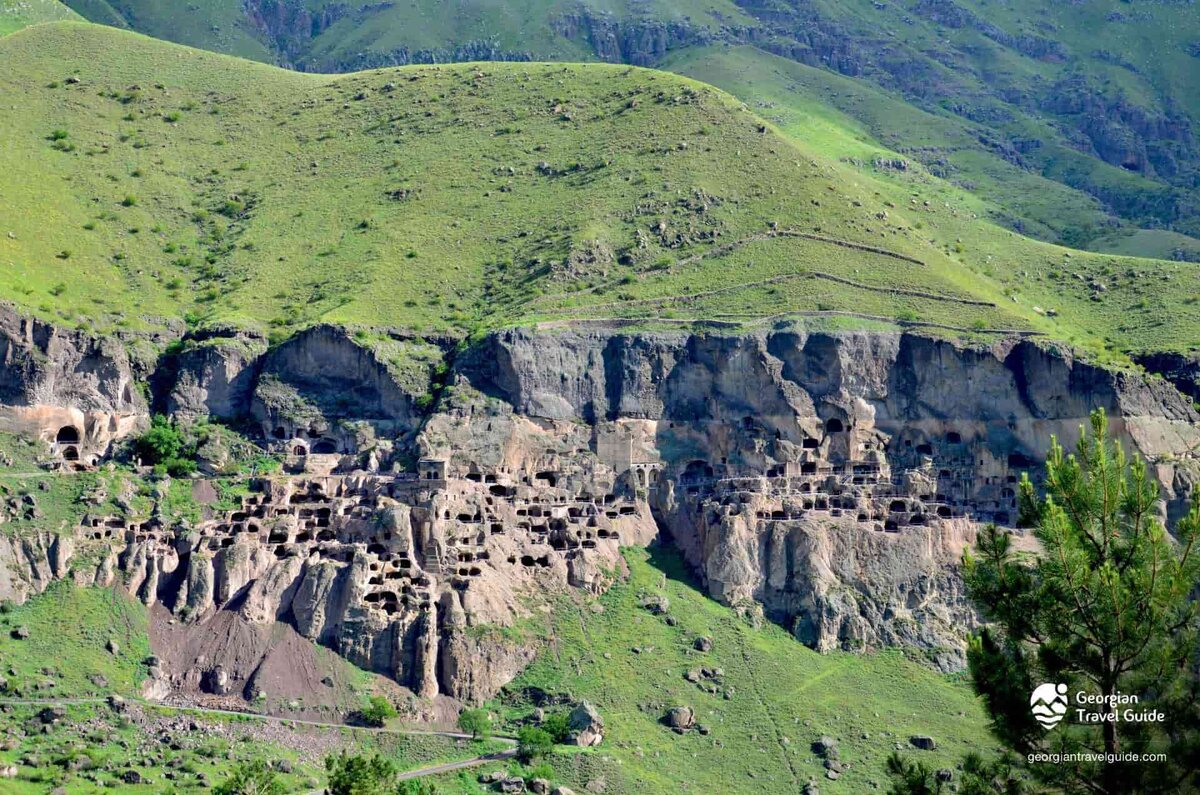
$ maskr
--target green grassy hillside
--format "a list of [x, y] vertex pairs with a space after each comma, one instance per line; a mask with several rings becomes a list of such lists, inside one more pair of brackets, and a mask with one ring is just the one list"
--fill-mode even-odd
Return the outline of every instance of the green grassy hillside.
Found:
[[930, 323], [966, 331], [1029, 328], [1097, 350], [1185, 345], [1196, 337], [1198, 274], [1179, 264], [1080, 254], [1027, 240], [980, 220], [988, 209], [971, 196], [923, 173], [897, 182], [824, 158], [825, 140], [787, 139], [731, 97], [702, 84], [659, 72], [609, 65], [485, 64], [404, 68], [336, 77], [301, 74], [170, 45], [105, 27], [63, 23], [30, 28], [0, 40], [0, 102], [21, 102], [24, 112], [4, 118], [6, 147], [0, 154], [0, 294], [33, 313], [89, 328], [160, 326], [170, 318], [266, 327], [281, 335], [311, 322], [469, 330], [510, 323], [609, 317], [661, 323], [720, 319], [746, 325], [789, 314], [868, 322]]
[[0, 0], [0, 37], [30, 25], [48, 22], [73, 19], [78, 20], [83, 18], [57, 0]]
[[[5, 606], [0, 618], [0, 656], [5, 666], [5, 697], [36, 698], [69, 698], [106, 695], [113, 692], [136, 694], [146, 675], [144, 662], [150, 651], [146, 610], [138, 601], [118, 588], [79, 588], [69, 581], [58, 581], [42, 594], [17, 607]], [[29, 636], [20, 640], [13, 635], [18, 629]]]
[[[731, 0], [509, 0], [456, 0], [450, 3], [377, 3], [356, 5], [320, 0], [280, 3], [267, 0], [210, 0], [185, 4], [163, 0], [68, 0], [68, 4], [92, 21], [132, 28], [153, 36], [193, 46], [294, 66], [310, 71], [345, 71], [369, 66], [470, 59], [515, 59], [590, 60], [617, 44], [622, 27], [645, 25], [651, 39], [669, 25], [717, 34], [724, 25], [753, 23]], [[590, 21], [595, 20], [609, 35], [592, 36]]]
[[[996, 216], [1011, 228], [1060, 243], [1116, 253], [1160, 256], [1159, 240], [1131, 233], [1139, 227], [1188, 235], [1166, 253], [1184, 257], [1200, 235], [1200, 136], [1200, 95], [1194, 75], [1200, 55], [1200, 19], [1186, 3], [1130, 4], [1117, 0], [1052, 3], [1041, 0], [925, 0], [907, 4], [851, 0], [807, 2], [585, 0], [531, 0], [389, 3], [352, 7], [328, 0], [284, 4], [266, 0], [209, 0], [185, 5], [154, 0], [69, 0], [91, 20], [135, 28], [158, 37], [311, 71], [346, 71], [379, 65], [476, 60], [600, 60], [662, 66], [705, 78], [756, 106], [766, 103], [840, 110], [869, 129], [875, 138], [997, 206]], [[728, 45], [751, 45], [758, 50], [729, 57]], [[1114, 226], [1125, 243], [1110, 245]]]
[[[961, 189], [960, 202], [974, 202], [990, 219], [1042, 239], [1058, 240], [1081, 228], [1098, 228], [1115, 220], [1096, 197], [1015, 165], [989, 150], [981, 141], [984, 129], [947, 112], [926, 111], [867, 83], [775, 55], [750, 46], [722, 48], [691, 48], [669, 57], [661, 67], [717, 86], [748, 101], [754, 111], [775, 123], [787, 136], [812, 144], [827, 156], [870, 167], [877, 161], [903, 161], [906, 170], [888, 169], [888, 176], [904, 179], [909, 168], [917, 168]], [[1162, 256], [1161, 248], [1143, 252], [1137, 242], [1118, 253], [1146, 256]]]
[[[861, 655], [837, 652], [823, 655], [806, 648], [773, 623], [756, 623], [702, 595], [692, 584], [675, 552], [628, 550], [631, 576], [600, 598], [601, 610], [588, 603], [559, 602], [552, 615], [552, 644], [496, 701], [493, 708], [516, 722], [528, 716], [536, 701], [568, 694], [570, 699], [587, 699], [597, 706], [607, 726], [604, 746], [583, 754], [558, 754], [552, 761], [558, 777], [579, 792], [600, 777], [610, 784], [605, 792], [798, 792], [808, 780], [819, 781], [821, 793], [861, 793], [873, 790], [872, 782], [885, 786], [884, 761], [898, 743], [935, 767], [952, 767], [966, 750], [986, 751], [991, 745], [979, 705], [967, 684], [935, 673], [895, 652]], [[836, 738], [847, 769], [837, 781], [830, 781], [811, 744], [824, 734]], [[659, 721], [673, 706], [690, 706], [710, 733], [675, 734]], [[668, 598], [670, 621], [638, 606], [646, 596]], [[940, 746], [936, 752], [918, 752], [908, 743], [912, 735], [932, 735]], [[686, 672], [721, 669], [716, 679], [688, 682]], [[694, 641], [703, 636], [713, 641], [710, 652], [695, 651]]]

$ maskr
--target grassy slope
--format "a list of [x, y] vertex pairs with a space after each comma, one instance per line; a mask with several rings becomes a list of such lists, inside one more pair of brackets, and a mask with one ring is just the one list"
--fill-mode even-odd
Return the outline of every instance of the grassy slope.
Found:
[[[759, 40], [792, 50], [803, 61], [811, 42], [795, 32], [815, 28], [817, 37], [845, 38], [856, 79], [794, 65], [785, 69], [765, 58], [740, 59], [738, 68], [755, 63], [749, 79], [717, 82], [752, 104], [826, 102], [861, 121], [889, 148], [906, 150], [1003, 209], [1000, 215], [1016, 228], [1041, 237], [1101, 250], [1155, 257], [1161, 250], [1154, 239], [1136, 236], [1115, 247], [1103, 237], [1116, 221], [1110, 211], [1136, 224], [1160, 226], [1176, 202], [1184, 207], [1176, 226], [1197, 235], [1195, 194], [1101, 161], [1073, 129], [1105, 124], [1074, 110], [1049, 108], [1042, 95], [1063, 78], [1077, 78], [1096, 95], [1146, 109], [1150, 118], [1183, 111], [1195, 128], [1200, 97], [1190, 47], [1200, 36], [1196, 16], [1171, 3], [1130, 5], [1114, 0], [1048, 4], [1029, 0], [880, 4], [865, 0], [827, 0], [795, 7], [716, 0], [633, 4], [624, 0], [590, 0], [582, 6], [620, 25], [640, 20], [681, 21], [739, 40], [727, 31], [760, 28]], [[557, 35], [551, 23], [581, 6], [557, 0], [456, 1], [450, 14], [442, 3], [375, 4], [351, 10], [311, 39], [292, 32], [287, 56], [270, 52], [247, 32], [250, 25], [238, 0], [216, 0], [184, 6], [159, 0], [111, 0], [138, 29], [159, 37], [263, 60], [281, 59], [319, 70], [344, 70], [348, 64], [386, 63], [398, 53], [424, 51], [443, 61], [464, 44], [487, 44], [475, 52], [522, 53], [558, 61], [594, 59], [597, 52], [581, 33], [570, 39]], [[1023, 52], [1017, 41], [1053, 41], [1064, 55], [1041, 57]], [[80, 11], [97, 21], [108, 22], [111, 15], [86, 8], [106, 0], [73, 0]], [[325, 0], [306, 0], [304, 6], [316, 16], [342, 5]], [[1194, 155], [1180, 154], [1181, 186], [1197, 168]], [[683, 59], [723, 59], [720, 44]], [[797, 82], [781, 94], [776, 83], [781, 71]], [[995, 27], [991, 37], [955, 9]], [[1010, 144], [1032, 140], [1041, 144], [1016, 154]], [[693, 62], [682, 69], [693, 76], [707, 67]], [[1056, 91], [1060, 99], [1078, 92], [1069, 87]], [[808, 62], [827, 63], [822, 55]], [[1109, 203], [1103, 209], [1092, 196]]]
[[159, 38], [201, 48], [265, 62], [274, 62], [275, 54], [255, 33], [246, 17], [241, 0], [206, 0], [202, 2], [178, 2], [174, 0], [63, 0], [90, 21], [134, 30]]
[[262, 31], [254, 29], [241, 0], [212, 0], [184, 4], [167, 0], [67, 0], [68, 4], [92, 21], [131, 27], [139, 31], [166, 40], [269, 62], [293, 59], [311, 70], [336, 71], [339, 64], [369, 62], [373, 57], [385, 61], [397, 52], [445, 52], [467, 43], [487, 43], [501, 53], [528, 53], [551, 60], [588, 60], [593, 52], [585, 41], [571, 41], [556, 35], [550, 24], [554, 19], [583, 8], [618, 21], [640, 18], [670, 21], [683, 20], [715, 29], [718, 19], [737, 24], [751, 21], [729, 0], [653, 0], [637, 3], [626, 0], [588, 0], [582, 3], [566, 0], [456, 0], [450, 3], [378, 3], [353, 6], [331, 0], [306, 0], [288, 5], [294, 14], [301, 9], [317, 19], [333, 14], [333, 22], [312, 36], [304, 35], [302, 22], [290, 36], [291, 54], [276, 52]]
[[[639, 318], [758, 317], [801, 311], [853, 311], [962, 326], [1033, 327], [1091, 348], [1181, 345], [1194, 338], [1196, 273], [1173, 264], [1080, 255], [1034, 243], [975, 219], [987, 209], [959, 190], [926, 176], [905, 184], [879, 179], [820, 156], [824, 141], [787, 141], [722, 92], [671, 75], [618, 66], [499, 64], [407, 68], [335, 77], [304, 75], [203, 53], [96, 26], [59, 23], [20, 32], [0, 41], [0, 103], [19, 95], [27, 112], [0, 121], [8, 146], [0, 156], [0, 190], [15, 198], [0, 210], [0, 294], [39, 314], [95, 328], [156, 325], [173, 316], [291, 329], [318, 320], [353, 324], [462, 329], [521, 321], [619, 315]], [[924, 266], [811, 240], [759, 239], [769, 224], [887, 248], [924, 261]], [[1103, 304], [1087, 300], [1092, 276], [1109, 281]], [[684, 302], [630, 303], [715, 290], [725, 292]], [[1145, 286], [1110, 275], [1131, 269], [1147, 274]], [[812, 270], [852, 280], [862, 288], [812, 278]], [[888, 294], [889, 286], [934, 293], [934, 298]], [[1053, 321], [1034, 312], [1033, 303], [1061, 311]], [[964, 305], [955, 298], [994, 302], [993, 308]], [[678, 233], [686, 240], [678, 249], [663, 244]], [[1170, 292], [1156, 286], [1163, 274], [1174, 280]], [[716, 246], [749, 241], [722, 254]]]
[[[445, 50], [449, 44], [488, 42], [506, 53], [530, 53], [549, 60], [586, 60], [593, 54], [586, 42], [568, 40], [556, 35], [549, 24], [558, 16], [584, 8], [619, 21], [642, 17], [666, 21], [688, 20], [703, 26], [716, 27], [715, 11], [734, 23], [750, 20], [729, 0], [653, 0], [641, 4], [624, 0], [587, 0], [581, 3], [558, 0], [516, 0], [500, 3], [477, 0], [457, 0], [448, 4], [394, 4], [368, 6], [341, 19], [320, 34], [305, 51], [305, 62], [327, 70], [366, 54], [385, 55], [394, 50]], [[327, 0], [308, 0], [307, 7], [316, 10], [336, 4]]]
[[[755, 111], [777, 124], [786, 135], [808, 142], [829, 157], [870, 162], [877, 158], [900, 158], [925, 162], [939, 160], [938, 173], [950, 182], [963, 187], [961, 202], [972, 203], [971, 193], [985, 201], [978, 204], [988, 217], [1009, 226], [1019, 225], [1028, 235], [1054, 240], [1073, 227], [1104, 225], [1112, 218], [1094, 197], [1013, 165], [979, 144], [985, 129], [949, 114], [926, 111], [862, 82], [780, 57], [749, 46], [722, 48], [692, 48], [670, 56], [662, 67], [720, 87], [749, 101]], [[1148, 256], [1143, 251], [1120, 252]]]
[[[143, 606], [120, 589], [79, 588], [69, 581], [58, 581], [42, 594], [0, 616], [0, 658], [3, 662], [10, 693], [18, 693], [27, 698], [70, 697], [107, 694], [111, 692], [136, 693], [145, 674], [143, 663], [150, 652], [146, 611]], [[14, 639], [9, 632], [18, 627], [26, 627], [31, 635], [25, 640]], [[106, 650], [106, 643], [111, 639], [119, 645], [116, 655]], [[46, 680], [54, 680], [54, 687], [38, 688]], [[103, 676], [108, 685], [96, 684], [95, 676]]]
[[[821, 17], [833, 20], [865, 41], [876, 40], [879, 54], [867, 70], [870, 79], [886, 86], [893, 82], [887, 62], [915, 62], [933, 88], [925, 103], [937, 102], [965, 118], [989, 118], [987, 125], [1009, 140], [1037, 139], [1042, 145], [1023, 154], [1030, 169], [1056, 181], [1124, 202], [1126, 218], [1147, 220], [1154, 214], [1150, 207], [1162, 205], [1180, 192], [1157, 180], [1106, 163], [1089, 153], [1087, 143], [1072, 143], [1070, 128], [1080, 124], [1084, 114], [1048, 108], [1041, 98], [1048, 88], [1064, 78], [1077, 78], [1098, 96], [1145, 108], [1152, 118], [1163, 114], [1169, 102], [1196, 124], [1200, 93], [1195, 81], [1196, 59], [1188, 54], [1188, 45], [1200, 35], [1200, 18], [1175, 3], [1140, 4], [1135, 8], [1118, 0], [1088, 0], [1078, 3], [1047, 3], [1025, 0], [998, 3], [985, 0], [955, 0], [960, 6], [1008, 36], [1056, 41], [1066, 56], [1035, 57], [987, 36], [971, 24], [956, 26], [934, 12], [923, 14], [903, 4], [875, 4], [866, 0], [820, 0], [814, 5]], [[1180, 222], [1194, 234], [1198, 231], [1193, 193], [1191, 217]], [[1070, 99], [1071, 87], [1055, 91], [1059, 99]], [[1195, 171], [1196, 163], [1181, 162], [1182, 169]], [[1080, 228], [1079, 233], [1094, 235], [1103, 230]]]
[[0, 0], [0, 37], [33, 24], [71, 19], [80, 20], [80, 16], [57, 0]]
[[[518, 695], [530, 687], [593, 701], [606, 721], [606, 739], [603, 748], [576, 757], [561, 755], [553, 761], [558, 774], [580, 792], [587, 779], [605, 775], [614, 792], [796, 792], [810, 778], [819, 780], [822, 793], [867, 792], [871, 781], [884, 782], [883, 763], [898, 741], [907, 748], [910, 735], [933, 735], [940, 751], [921, 755], [935, 766], [950, 766], [964, 751], [990, 749], [981, 709], [966, 685], [934, 673], [894, 652], [864, 655], [814, 653], [770, 623], [757, 628], [694, 589], [674, 554], [627, 551], [632, 576], [599, 599], [604, 611], [596, 613], [586, 604], [562, 603], [553, 612], [552, 646], [506, 690]], [[827, 781], [810, 744], [825, 733], [839, 739], [842, 759], [852, 766], [839, 781]], [[657, 721], [675, 705], [690, 705], [713, 733], [676, 736]], [[710, 694], [682, 678], [686, 671], [703, 667], [724, 669], [718, 694]], [[642, 593], [667, 595], [675, 627], [637, 606]], [[518, 697], [498, 699], [497, 709], [515, 719], [527, 714], [530, 706]], [[703, 634], [714, 639], [712, 652], [694, 652], [691, 642]]]

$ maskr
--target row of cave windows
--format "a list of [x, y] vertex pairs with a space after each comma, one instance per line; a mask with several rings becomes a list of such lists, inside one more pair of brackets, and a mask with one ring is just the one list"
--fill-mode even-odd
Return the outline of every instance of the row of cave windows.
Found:
[[292, 454], [297, 457], [304, 457], [310, 454], [323, 455], [337, 454], [338, 452], [336, 443], [330, 440], [322, 439], [313, 444], [311, 449], [303, 444], [296, 444], [292, 449]]
[[78, 429], [72, 425], [68, 425], [60, 428], [57, 432], [55, 438], [55, 442], [62, 446], [59, 451], [63, 460], [68, 461], [80, 461], [80, 452], [77, 446], [81, 440], [81, 435]]

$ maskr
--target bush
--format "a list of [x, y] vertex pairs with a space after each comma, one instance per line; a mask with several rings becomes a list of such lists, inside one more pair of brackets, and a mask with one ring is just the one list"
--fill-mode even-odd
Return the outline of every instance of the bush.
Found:
[[394, 706], [385, 698], [381, 696], [371, 696], [368, 700], [368, 704], [356, 713], [357, 719], [367, 726], [380, 727], [384, 726], [389, 719], [394, 718], [398, 714]]
[[536, 727], [528, 726], [521, 729], [518, 734], [518, 748], [517, 755], [525, 764], [544, 756], [552, 750], [554, 743], [553, 737], [546, 731]]
[[278, 780], [274, 771], [261, 759], [238, 764], [228, 778], [214, 789], [215, 795], [284, 795], [286, 790], [283, 784]]
[[555, 743], [564, 743], [567, 739], [570, 733], [569, 720], [569, 715], [565, 712], [558, 712], [547, 715], [540, 727], [549, 734]]
[[132, 207], [137, 205], [138, 201], [136, 196], [130, 194], [125, 196], [123, 200], [121, 201], [121, 205], [125, 207]]
[[477, 740], [487, 739], [491, 730], [491, 719], [486, 710], [476, 708], [463, 710], [458, 717], [458, 726], [461, 731], [469, 733]]
[[401, 791], [397, 781], [397, 771], [393, 763], [377, 754], [370, 758], [357, 755], [348, 755], [343, 751], [337, 756], [328, 756], [324, 762], [329, 775], [327, 790], [330, 795], [392, 795]]
[[149, 430], [134, 441], [134, 453], [143, 463], [176, 477], [184, 477], [196, 471], [196, 444], [188, 439], [184, 433], [173, 423], [162, 415], [156, 415], [153, 419]]
[[545, 762], [535, 765], [527, 767], [523, 774], [526, 779], [535, 779], [539, 778], [553, 781], [557, 778], [557, 774], [553, 766]]

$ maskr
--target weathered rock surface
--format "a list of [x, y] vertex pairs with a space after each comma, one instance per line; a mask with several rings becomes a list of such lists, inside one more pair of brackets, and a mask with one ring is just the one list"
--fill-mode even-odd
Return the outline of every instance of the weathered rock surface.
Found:
[[167, 399], [167, 413], [187, 419], [207, 416], [228, 420], [243, 419], [251, 401], [261, 359], [268, 346], [265, 338], [235, 330], [210, 329], [186, 341], [174, 364], [175, 378]]
[[141, 426], [148, 409], [136, 382], [148, 375], [141, 363], [132, 360], [128, 349], [118, 338], [97, 338], [20, 315], [7, 305], [0, 305], [0, 430], [43, 440], [66, 462], [93, 462], [106, 453], [111, 443]]
[[580, 747], [590, 747], [598, 745], [603, 741], [604, 722], [596, 708], [588, 702], [584, 701], [576, 705], [570, 714], [568, 720], [569, 742]]
[[[258, 480], [240, 506], [190, 527], [165, 527], [159, 520], [90, 515], [74, 532], [0, 538], [0, 598], [22, 599], [69, 573], [81, 582], [122, 583], [142, 600], [174, 615], [177, 628], [159, 637], [179, 652], [154, 687], [254, 694], [264, 683], [288, 678], [286, 659], [271, 649], [312, 640], [425, 696], [476, 702], [487, 698], [528, 664], [537, 647], [509, 631], [550, 595], [572, 588], [600, 594], [622, 568], [621, 545], [645, 545], [662, 533], [677, 544], [712, 596], [740, 609], [760, 610], [816, 649], [915, 646], [946, 671], [962, 667], [962, 639], [977, 619], [964, 598], [957, 564], [979, 521], [1016, 522], [1015, 482], [1022, 471], [1038, 471], [1052, 433], [1070, 445], [1092, 408], [1112, 414], [1112, 427], [1154, 466], [1168, 514], [1179, 511], [1197, 475], [1198, 419], [1190, 400], [1165, 381], [1088, 365], [1055, 347], [1014, 340], [979, 349], [909, 334], [774, 332], [746, 335], [496, 332], [451, 361], [452, 395], [426, 415], [416, 407], [420, 381], [401, 382], [394, 368], [340, 330], [319, 326], [268, 352], [260, 339], [220, 331], [184, 344], [159, 395], [182, 416], [254, 417], [265, 443], [288, 455], [289, 477]], [[125, 370], [65, 364], [85, 386], [46, 392], [54, 411], [147, 410], [132, 396], [123, 404]], [[16, 373], [0, 372], [12, 410], [25, 410], [57, 376], [21, 363]], [[599, 740], [603, 725], [580, 713], [579, 741]], [[53, 345], [25, 342], [14, 360]]]

